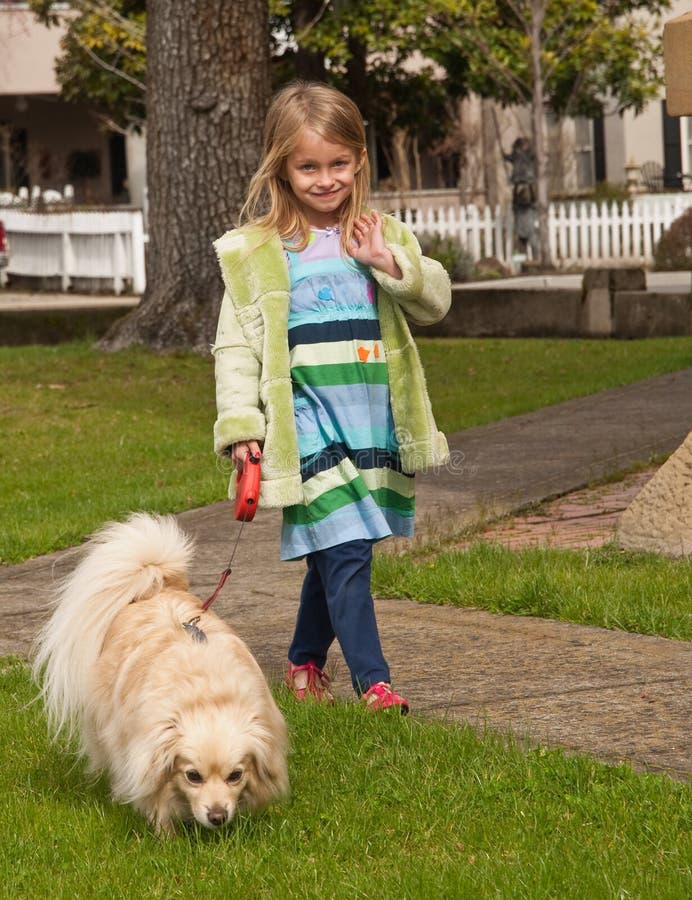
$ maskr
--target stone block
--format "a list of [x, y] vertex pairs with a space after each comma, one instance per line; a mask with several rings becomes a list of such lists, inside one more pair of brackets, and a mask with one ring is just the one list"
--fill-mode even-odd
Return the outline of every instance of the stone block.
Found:
[[692, 432], [690, 432], [684, 442], [645, 486], [622, 515], [617, 532], [617, 541], [623, 548], [658, 552], [675, 556], [692, 556]]
[[579, 333], [591, 337], [608, 337], [612, 335], [613, 328], [612, 313], [612, 293], [607, 287], [594, 287], [583, 292], [579, 317]]
[[613, 302], [613, 333], [619, 337], [628, 338], [642, 338], [646, 337], [684, 335], [692, 333], [692, 293], [677, 294], [673, 293], [635, 292], [623, 291], [615, 294]]
[[630, 290], [646, 290], [646, 275], [644, 269], [640, 267], [619, 268], [609, 267], [593, 267], [585, 270], [582, 281], [582, 289], [584, 293], [594, 289], [607, 289], [611, 291]]
[[591, 337], [609, 337], [616, 333], [620, 337], [614, 324], [614, 297], [616, 292], [624, 290], [646, 290], [646, 277], [643, 268], [620, 268], [594, 267], [586, 270], [582, 280], [582, 300], [578, 320], [579, 333]]
[[646, 291], [647, 287], [645, 270], [642, 268], [614, 268], [608, 270], [609, 282], [608, 281], [610, 292], [625, 291]]
[[584, 271], [582, 282], [582, 289], [584, 293], [588, 292], [595, 289], [609, 289], [609, 270], [605, 268], [589, 268]]
[[446, 317], [437, 325], [422, 327], [413, 326], [413, 334], [423, 336], [464, 337], [506, 337], [553, 336], [572, 337], [578, 335], [577, 321], [581, 293], [577, 290], [549, 289], [532, 290], [526, 289], [489, 288], [469, 289], [453, 288], [451, 308]]

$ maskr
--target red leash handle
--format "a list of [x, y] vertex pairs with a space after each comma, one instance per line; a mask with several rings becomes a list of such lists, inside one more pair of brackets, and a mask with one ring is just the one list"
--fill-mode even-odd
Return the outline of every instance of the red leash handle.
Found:
[[245, 458], [242, 470], [237, 479], [234, 509], [234, 519], [244, 522], [250, 522], [254, 517], [258, 504], [261, 474], [260, 457], [252, 456], [248, 450]]

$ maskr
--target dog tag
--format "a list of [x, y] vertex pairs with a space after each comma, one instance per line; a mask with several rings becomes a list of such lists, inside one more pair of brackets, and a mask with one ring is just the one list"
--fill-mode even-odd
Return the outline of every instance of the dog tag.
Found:
[[187, 622], [182, 623], [183, 629], [189, 634], [193, 641], [200, 643], [205, 643], [208, 641], [207, 634], [198, 627], [197, 622], [199, 621], [199, 617], [195, 617]]

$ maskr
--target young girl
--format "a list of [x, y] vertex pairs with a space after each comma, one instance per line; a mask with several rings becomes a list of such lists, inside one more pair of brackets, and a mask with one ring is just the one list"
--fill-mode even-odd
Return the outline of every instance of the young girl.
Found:
[[[436, 322], [448, 312], [451, 296], [449, 280], [441, 265], [422, 256], [414, 235], [396, 219], [370, 211], [367, 205], [370, 176], [363, 120], [356, 106], [344, 94], [323, 84], [301, 82], [289, 84], [275, 96], [267, 116], [262, 160], [241, 216], [246, 224], [215, 241], [226, 288], [214, 347], [218, 417], [214, 429], [215, 451], [230, 456], [240, 473], [248, 453], [262, 456], [261, 505], [284, 508], [280, 558], [308, 560], [285, 682], [297, 698], [332, 702], [325, 665], [329, 645], [337, 638], [349, 668], [354, 689], [371, 709], [397, 708], [406, 714], [409, 704], [391, 688], [389, 669], [381, 648], [370, 587], [373, 542], [391, 535], [413, 535], [414, 472], [447, 461], [447, 443], [434, 422], [419, 357], [404, 316], [422, 325]], [[236, 489], [234, 471], [229, 495]]]

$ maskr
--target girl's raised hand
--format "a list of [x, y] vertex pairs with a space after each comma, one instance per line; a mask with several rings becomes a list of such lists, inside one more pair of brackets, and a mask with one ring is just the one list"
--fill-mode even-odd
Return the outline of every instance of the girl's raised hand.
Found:
[[391, 252], [387, 247], [384, 240], [382, 219], [374, 209], [370, 214], [362, 214], [355, 220], [353, 228], [353, 239], [349, 247], [352, 257], [361, 264], [376, 268], [395, 278], [399, 279], [403, 276]]

